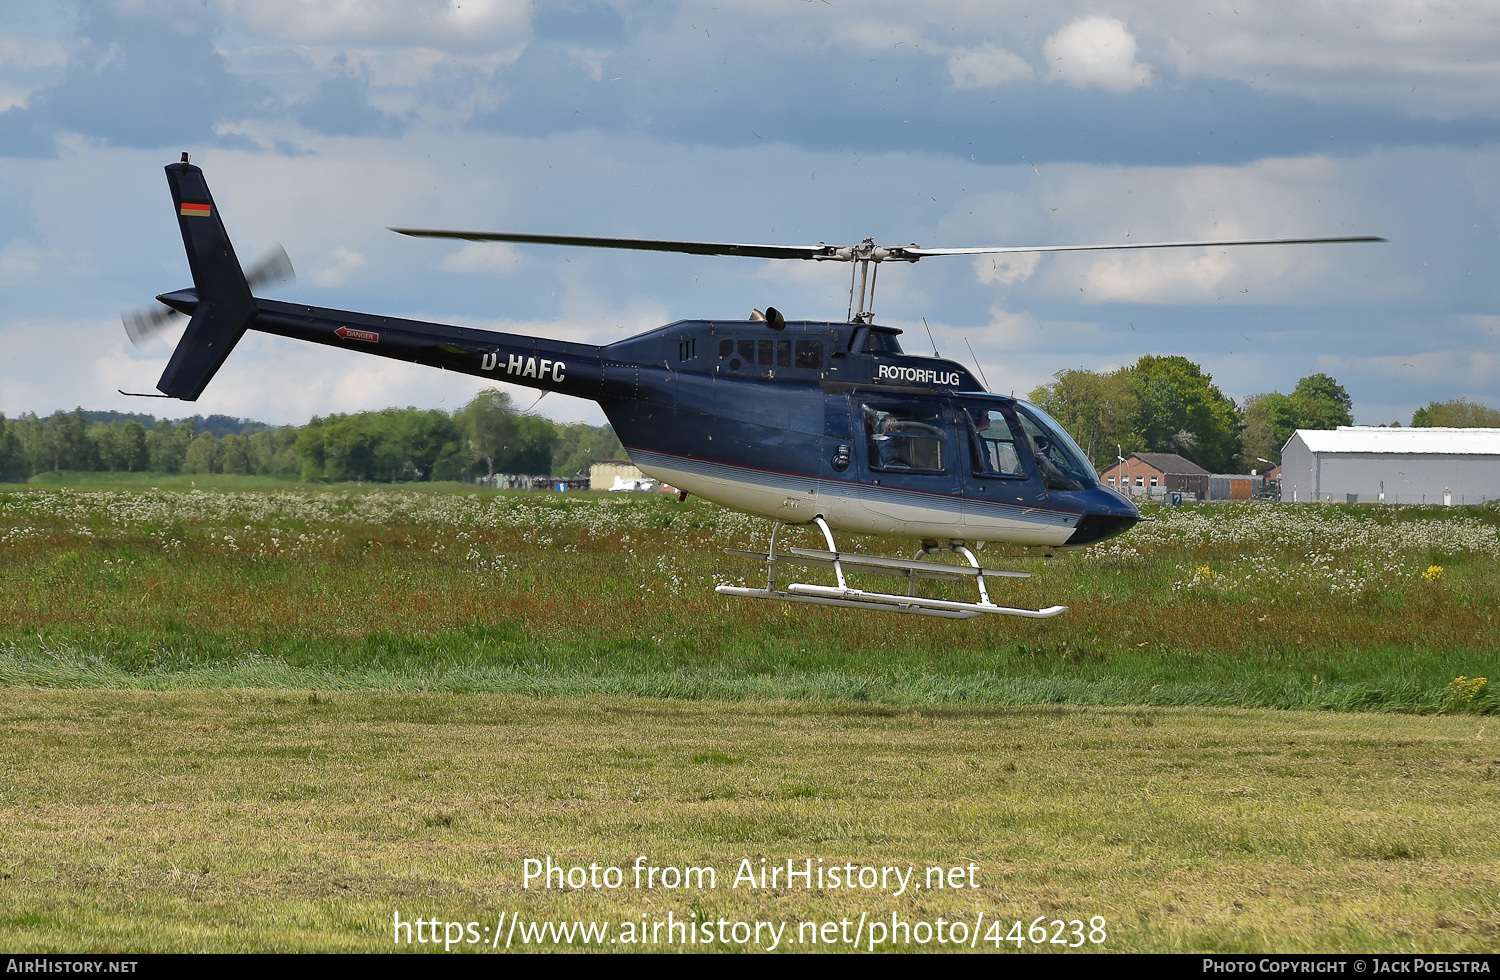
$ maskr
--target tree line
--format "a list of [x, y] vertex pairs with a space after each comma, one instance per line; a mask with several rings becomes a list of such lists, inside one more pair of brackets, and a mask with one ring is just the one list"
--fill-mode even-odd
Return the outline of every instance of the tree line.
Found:
[[[44, 419], [32, 413], [8, 420], [0, 413], [0, 479], [21, 480], [53, 470], [270, 475], [314, 481], [365, 481], [380, 482], [469, 480], [494, 473], [583, 477], [595, 459], [623, 457], [624, 449], [610, 428], [558, 423], [519, 411], [506, 393], [490, 388], [455, 413], [408, 408], [315, 417], [305, 426], [276, 428], [218, 415], [174, 421], [111, 412], [59, 411]], [[1302, 378], [1289, 395], [1276, 391], [1251, 396], [1239, 404], [1224, 395], [1200, 366], [1183, 357], [1149, 355], [1111, 372], [1064, 370], [1028, 396], [1062, 424], [1101, 470], [1114, 463], [1117, 452], [1174, 452], [1216, 473], [1247, 470], [1279, 462], [1281, 448], [1297, 428], [1323, 429], [1352, 424], [1351, 397], [1334, 378], [1321, 373]], [[1460, 398], [1417, 409], [1413, 426], [1500, 426], [1500, 411]]]
[[497, 473], [585, 477], [593, 459], [623, 457], [624, 450], [611, 428], [559, 423], [518, 411], [506, 393], [487, 389], [456, 413], [408, 408], [315, 417], [306, 426], [277, 428], [215, 416], [177, 421], [116, 413], [58, 411], [43, 419], [32, 412], [10, 420], [0, 413], [0, 479], [21, 480], [55, 470], [266, 475], [317, 481], [364, 481], [381, 482], [468, 480]]
[[[1289, 395], [1278, 391], [1249, 396], [1240, 404], [1225, 396], [1201, 367], [1184, 357], [1146, 355], [1133, 364], [1110, 372], [1066, 370], [1057, 373], [1052, 383], [1034, 389], [1028, 397], [1056, 418], [1101, 470], [1114, 463], [1118, 454], [1141, 452], [1174, 452], [1215, 473], [1242, 472], [1279, 463], [1281, 449], [1296, 429], [1328, 429], [1353, 424], [1352, 400], [1343, 386], [1323, 372], [1302, 378]], [[1412, 426], [1500, 426], [1500, 411], [1461, 399], [1431, 404], [1416, 411]]]

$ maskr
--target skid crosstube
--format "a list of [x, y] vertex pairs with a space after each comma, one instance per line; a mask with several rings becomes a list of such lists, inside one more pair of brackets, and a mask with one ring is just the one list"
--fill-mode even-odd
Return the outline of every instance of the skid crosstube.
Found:
[[[823, 531], [828, 550], [792, 548], [779, 555], [774, 549], [779, 523], [773, 531], [768, 553], [726, 549], [727, 554], [766, 562], [768, 580], [764, 589], [722, 585], [715, 587], [718, 593], [754, 598], [804, 602], [852, 608], [966, 619], [983, 614], [1008, 615], [1029, 618], [1052, 618], [1067, 610], [1065, 605], [1037, 609], [1001, 606], [991, 601], [985, 583], [986, 577], [1029, 578], [1029, 573], [981, 567], [975, 555], [960, 542], [954, 541], [950, 550], [968, 560], [969, 565], [961, 566], [837, 551], [830, 528], [820, 516], [813, 521]], [[967, 602], [928, 598], [914, 594], [917, 579], [955, 582], [972, 579], [978, 586], [980, 602]], [[838, 586], [821, 586], [794, 582], [783, 590], [776, 587], [775, 570], [779, 563], [833, 570]], [[907, 595], [855, 589], [845, 579], [845, 565], [852, 570], [908, 579], [909, 590]]]

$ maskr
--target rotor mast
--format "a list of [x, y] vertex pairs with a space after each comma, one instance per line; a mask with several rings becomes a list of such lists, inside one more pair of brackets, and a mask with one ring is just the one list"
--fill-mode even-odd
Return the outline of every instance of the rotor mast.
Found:
[[[820, 258], [826, 260], [847, 261], [851, 262], [851, 276], [848, 323], [872, 323], [874, 316], [873, 310], [876, 281], [880, 262], [894, 257], [892, 249], [875, 245], [873, 238], [866, 238], [857, 246], [838, 249], [836, 254]], [[908, 258], [904, 261], [915, 262], [916, 258]], [[856, 302], [856, 280], [858, 284], [858, 296]]]

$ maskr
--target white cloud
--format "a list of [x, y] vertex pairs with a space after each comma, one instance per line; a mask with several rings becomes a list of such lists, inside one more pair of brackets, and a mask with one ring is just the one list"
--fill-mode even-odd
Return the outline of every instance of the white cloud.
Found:
[[20, 244], [11, 244], [0, 250], [0, 284], [13, 285], [29, 279], [42, 267], [44, 260], [36, 249]]
[[22, 87], [0, 84], [0, 112], [17, 107], [25, 107], [30, 95], [36, 89], [30, 86]]
[[460, 272], [505, 273], [514, 271], [521, 259], [513, 245], [501, 242], [472, 242], [444, 257], [439, 266], [445, 270]]
[[334, 263], [315, 273], [313, 277], [318, 284], [331, 287], [344, 285], [350, 274], [367, 266], [367, 261], [363, 255], [344, 246], [339, 246], [333, 250]]
[[1152, 67], [1137, 62], [1137, 41], [1119, 19], [1095, 15], [1078, 19], [1046, 39], [1044, 50], [1049, 68], [1049, 80], [1060, 80], [1073, 87], [1082, 88], [1095, 86], [1116, 92], [1124, 92], [1149, 85], [1152, 79]]
[[[984, 231], [959, 230], [948, 237], [978, 244], [980, 235], [1009, 244], [1090, 244], [1384, 234], [1395, 239], [1409, 227], [1406, 203], [1381, 197], [1379, 172], [1406, 171], [1406, 159], [1360, 160], [1312, 157], [1217, 167], [1100, 167], [1052, 163], [1039, 181], [1030, 167], [1017, 168], [1020, 185], [1033, 188], [1028, 194], [990, 193], [972, 203], [970, 223]], [[1023, 289], [1028, 296], [1085, 304], [1109, 302], [1262, 305], [1282, 303], [1368, 305], [1409, 299], [1422, 291], [1422, 276], [1389, 245], [1291, 245], [1226, 248], [1064, 253], [1035, 257], [979, 257], [971, 266], [979, 281]], [[1465, 165], [1456, 157], [1439, 162], [1428, 153], [1429, 164], [1446, 172]]]
[[1096, 343], [1100, 336], [1100, 328], [1097, 322], [1045, 319], [1032, 312], [1012, 312], [997, 305], [990, 308], [989, 321], [981, 333], [970, 338], [979, 354], [983, 356], [1019, 351], [1049, 351], [1061, 346], [1086, 349]]
[[[851, 22], [842, 22], [834, 28], [834, 36], [845, 43], [870, 51], [886, 51], [899, 46], [910, 45], [914, 48], [924, 47], [925, 43], [920, 33], [921, 28], [912, 23], [910, 18], [905, 23], [900, 20], [888, 21], [869, 19], [861, 19]], [[805, 25], [805, 21], [792, 20], [788, 26]], [[784, 10], [782, 16], [783, 23], [787, 23]], [[899, 19], [903, 14], [893, 11]], [[756, 10], [752, 4], [751, 11]]]
[[446, 50], [475, 50], [515, 44], [529, 36], [532, 10], [531, 0], [220, 0], [220, 5], [247, 30], [264, 37], [302, 42], [367, 43], [434, 47]]
[[[1235, 299], [1249, 294], [1237, 256], [1232, 258], [1228, 249], [1190, 250], [1177, 249], [1167, 253], [1145, 252], [1113, 252], [1092, 261], [1076, 278], [1077, 299], [1086, 302], [1121, 302], [1154, 303], [1223, 301], [1226, 296]], [[1282, 258], [1276, 265], [1284, 266], [1286, 260]]]
[[1035, 271], [1041, 259], [1041, 253], [1006, 253], [998, 255], [981, 255], [974, 260], [973, 267], [978, 280], [983, 284], [997, 283], [1004, 285], [1010, 285], [1027, 280]]
[[0, 34], [0, 68], [11, 69], [30, 69], [59, 66], [66, 63], [66, 52], [62, 44], [50, 39]]
[[976, 48], [961, 48], [948, 59], [948, 70], [956, 89], [977, 89], [997, 86], [1017, 81], [1030, 80], [1035, 76], [1031, 66], [1015, 53], [992, 43], [986, 43]]
[[583, 48], [574, 48], [569, 50], [569, 62], [575, 66], [587, 72], [593, 81], [598, 82], [602, 80], [604, 63], [609, 55], [609, 51], [600, 51]]
[[1321, 366], [1331, 370], [1363, 369], [1387, 376], [1396, 385], [1415, 382], [1439, 383], [1468, 391], [1493, 392], [1500, 388], [1500, 355], [1468, 349], [1439, 348], [1432, 350], [1389, 356], [1358, 358], [1330, 355], [1322, 359]]
[[1493, 119], [1500, 111], [1500, 6], [1486, 2], [1452, 2], [1448, 0], [1337, 0], [1313, 4], [1291, 0], [1236, 5], [1231, 16], [1183, 17], [1144, 5], [1131, 23], [1166, 40], [1163, 50], [1183, 76], [1234, 79], [1268, 91], [1288, 92], [1316, 99], [1392, 105], [1415, 115], [1441, 118], [1472, 113]]
[[32, 94], [59, 76], [67, 61], [66, 51], [62, 44], [47, 38], [0, 34], [0, 113], [12, 108], [26, 106]]
[[[930, 154], [819, 152], [777, 143], [724, 149], [588, 133], [529, 139], [419, 128], [395, 140], [339, 139], [263, 129], [261, 136], [299, 138], [312, 153], [294, 156], [220, 148], [196, 152], [243, 259], [279, 239], [307, 275], [276, 298], [598, 343], [685, 317], [740, 317], [768, 302], [796, 317], [843, 319], [850, 273], [845, 265], [516, 246], [524, 276], [455, 276], [442, 267], [462, 246], [393, 236], [385, 226], [468, 227], [719, 240], [920, 242], [936, 246], [1155, 240], [1215, 237], [1377, 233], [1393, 244], [1242, 249], [1231, 258], [1176, 250], [1132, 266], [1116, 255], [1042, 256], [1026, 277], [1030, 255], [982, 267], [958, 258], [882, 266], [877, 306], [883, 322], [906, 327], [911, 350], [927, 347], [921, 317], [928, 317], [944, 354], [967, 362], [967, 336], [997, 390], [1025, 392], [1060, 368], [1130, 363], [1142, 353], [1182, 353], [1205, 365], [1233, 393], [1288, 389], [1328, 354], [1385, 356], [1494, 346], [1479, 317], [1457, 341], [1450, 335], [1455, 310], [1500, 315], [1484, 270], [1493, 267], [1500, 208], [1475, 207], [1500, 151], [1418, 149], [1212, 167], [1130, 167], [1053, 163], [994, 166]], [[0, 160], [0, 205], [6, 215], [70, 217], [19, 229], [0, 261], [13, 264], [0, 323], [0, 404], [9, 412], [84, 407], [143, 410], [112, 390], [149, 390], [164, 365], [124, 345], [117, 313], [189, 280], [160, 167], [177, 155], [80, 144], [54, 159]], [[454, 407], [484, 382], [258, 335], [241, 346], [199, 404], [145, 410], [212, 412], [300, 423], [312, 414], [397, 404]], [[1359, 400], [1397, 387], [1416, 403], [1495, 389], [1439, 364], [1398, 384], [1362, 360], [1334, 372]], [[1240, 308], [1230, 320], [1215, 310], [1220, 285]], [[314, 271], [344, 277], [344, 292], [318, 283]], [[119, 362], [108, 376], [86, 369], [97, 357]], [[538, 409], [553, 415], [572, 403], [550, 395]], [[991, 312], [1001, 288], [1012, 314]]]

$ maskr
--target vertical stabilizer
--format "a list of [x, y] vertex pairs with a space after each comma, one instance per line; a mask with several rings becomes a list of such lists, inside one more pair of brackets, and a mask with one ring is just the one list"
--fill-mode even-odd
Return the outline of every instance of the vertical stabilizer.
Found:
[[256, 315], [256, 304], [200, 169], [190, 164], [185, 153], [182, 161], [165, 168], [198, 298], [198, 305], [157, 386], [164, 394], [187, 401], [196, 400], [227, 358]]

